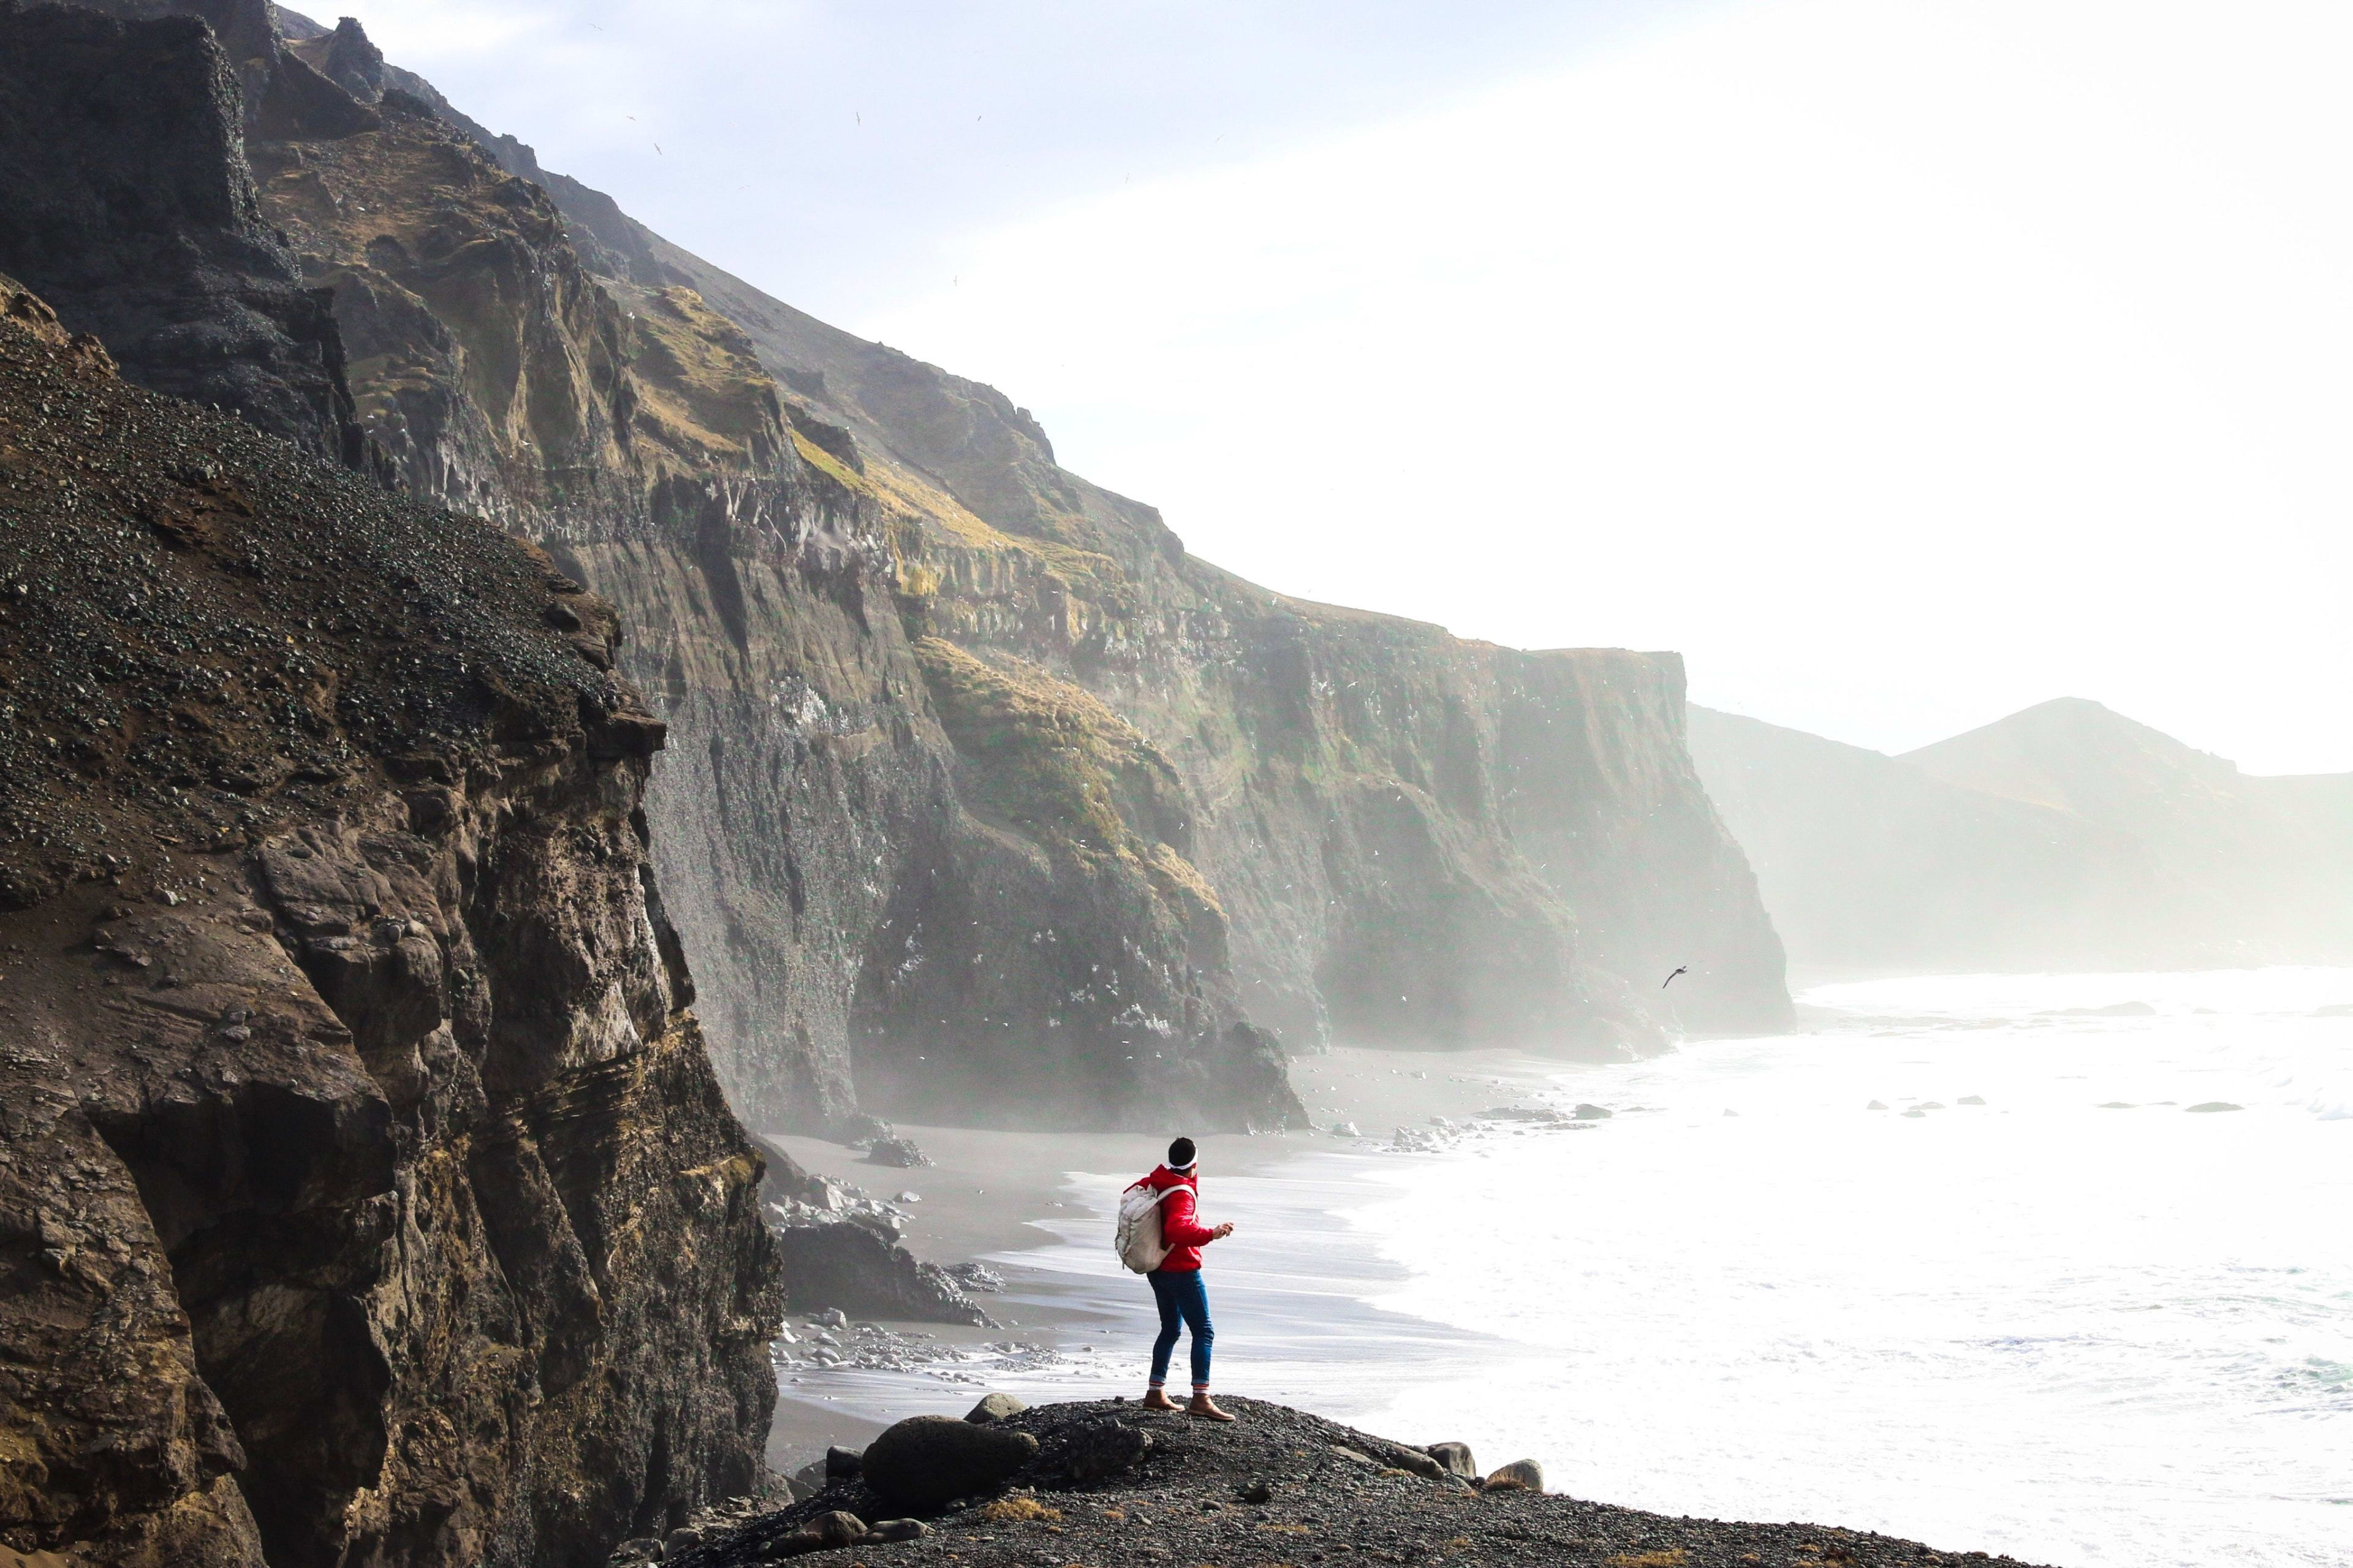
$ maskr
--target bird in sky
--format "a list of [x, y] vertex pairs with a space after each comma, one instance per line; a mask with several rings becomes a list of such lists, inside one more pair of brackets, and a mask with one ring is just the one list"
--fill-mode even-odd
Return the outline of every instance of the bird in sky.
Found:
[[1662, 984], [1662, 991], [1671, 984], [1672, 980], [1678, 976], [1688, 973], [1688, 966], [1680, 966], [1670, 973]]

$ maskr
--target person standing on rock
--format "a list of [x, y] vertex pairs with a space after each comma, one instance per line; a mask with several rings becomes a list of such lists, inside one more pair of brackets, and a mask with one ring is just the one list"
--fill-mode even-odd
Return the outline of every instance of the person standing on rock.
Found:
[[1144, 1178], [1144, 1184], [1166, 1194], [1160, 1205], [1163, 1239], [1169, 1250], [1160, 1264], [1147, 1274], [1157, 1305], [1162, 1327], [1154, 1345], [1150, 1382], [1142, 1407], [1169, 1412], [1179, 1408], [1165, 1394], [1165, 1384], [1180, 1328], [1190, 1329], [1191, 1401], [1185, 1408], [1191, 1415], [1216, 1421], [1235, 1419], [1214, 1404], [1208, 1392], [1214, 1336], [1202, 1277], [1201, 1247], [1233, 1234], [1231, 1222], [1207, 1228], [1198, 1221], [1198, 1154], [1192, 1140], [1179, 1136], [1169, 1146], [1166, 1163]]

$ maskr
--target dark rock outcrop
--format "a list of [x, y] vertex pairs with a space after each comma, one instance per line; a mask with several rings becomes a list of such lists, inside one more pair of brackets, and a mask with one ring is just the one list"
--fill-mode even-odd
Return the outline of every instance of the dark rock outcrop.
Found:
[[877, 1436], [865, 1451], [860, 1479], [890, 1509], [929, 1515], [957, 1500], [984, 1499], [998, 1494], [1039, 1449], [1037, 1436], [997, 1424], [976, 1424], [944, 1416], [915, 1416], [897, 1423]]
[[[1513, 1485], [1473, 1493], [1451, 1473], [1430, 1478], [1374, 1457], [1398, 1454], [1398, 1445], [1282, 1405], [1236, 1397], [1226, 1402], [1239, 1419], [1229, 1425], [1139, 1414], [1134, 1405], [1107, 1401], [1036, 1406], [983, 1432], [1021, 1432], [1038, 1440], [1037, 1455], [1013, 1477], [1011, 1495], [931, 1520], [930, 1550], [971, 1564], [1008, 1565], [1053, 1559], [1117, 1568], [1157, 1568], [1173, 1562], [1461, 1563], [1547, 1568], [1585, 1562], [1621, 1568], [1743, 1568], [1751, 1563], [1825, 1563], [1863, 1568], [1911, 1568], [1925, 1562], [2002, 1565], [2012, 1561], [1822, 1524], [1737, 1522], [1658, 1515]], [[871, 1520], [884, 1504], [861, 1482], [839, 1479], [808, 1500], [718, 1531], [665, 1560], [674, 1568], [753, 1568], [829, 1511]], [[1113, 1429], [1125, 1432], [1143, 1457], [1109, 1472], [1082, 1476], [1065, 1459]]]
[[0, 284], [0, 1543], [90, 1564], [580, 1563], [754, 1481], [775, 1388], [765, 1348], [780, 1311], [756, 1193], [760, 1163], [720, 1096], [650, 876], [638, 800], [661, 728], [610, 670], [615, 617], [544, 560], [478, 523], [397, 499], [219, 414], [137, 390]]
[[327, 295], [305, 286], [294, 258], [262, 215], [239, 135], [243, 99], [230, 58], [203, 21], [177, 16], [121, 21], [81, 9], [0, 3], [0, 266], [47, 299], [70, 329], [101, 338], [129, 378], [160, 392], [228, 409], [312, 452], [361, 468], [371, 462], [346, 383], [343, 350]]
[[1454, 1440], [1430, 1444], [1425, 1451], [1451, 1475], [1463, 1479], [1474, 1479], [1479, 1475], [1470, 1446]]
[[775, 1231], [775, 1243], [788, 1308], [807, 1311], [836, 1308], [861, 1316], [902, 1321], [987, 1325], [991, 1321], [965, 1293], [956, 1281], [937, 1265], [916, 1260], [902, 1245], [852, 1218], [827, 1224], [784, 1226]]
[[1039, 1468], [1065, 1478], [1069, 1485], [1091, 1487], [1132, 1472], [1150, 1456], [1156, 1445], [1152, 1435], [1124, 1421], [1109, 1418], [1074, 1425], [1053, 1434], [1050, 1452], [1041, 1447], [1044, 1463]]

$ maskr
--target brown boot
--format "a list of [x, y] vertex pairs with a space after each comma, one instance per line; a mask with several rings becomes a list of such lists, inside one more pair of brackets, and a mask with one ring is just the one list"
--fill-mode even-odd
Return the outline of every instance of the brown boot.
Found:
[[1237, 1418], [1217, 1406], [1205, 1390], [1194, 1393], [1186, 1413], [1195, 1416], [1220, 1422], [1232, 1422]]
[[1169, 1400], [1161, 1387], [1149, 1388], [1141, 1402], [1141, 1408], [1149, 1411], [1170, 1412], [1177, 1410], [1178, 1406]]

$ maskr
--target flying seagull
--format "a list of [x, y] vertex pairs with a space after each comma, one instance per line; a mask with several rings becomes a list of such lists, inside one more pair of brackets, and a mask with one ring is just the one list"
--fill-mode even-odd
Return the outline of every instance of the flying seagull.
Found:
[[1674, 978], [1689, 972], [1687, 966], [1680, 966], [1668, 975], [1662, 984], [1662, 990], [1665, 989]]

